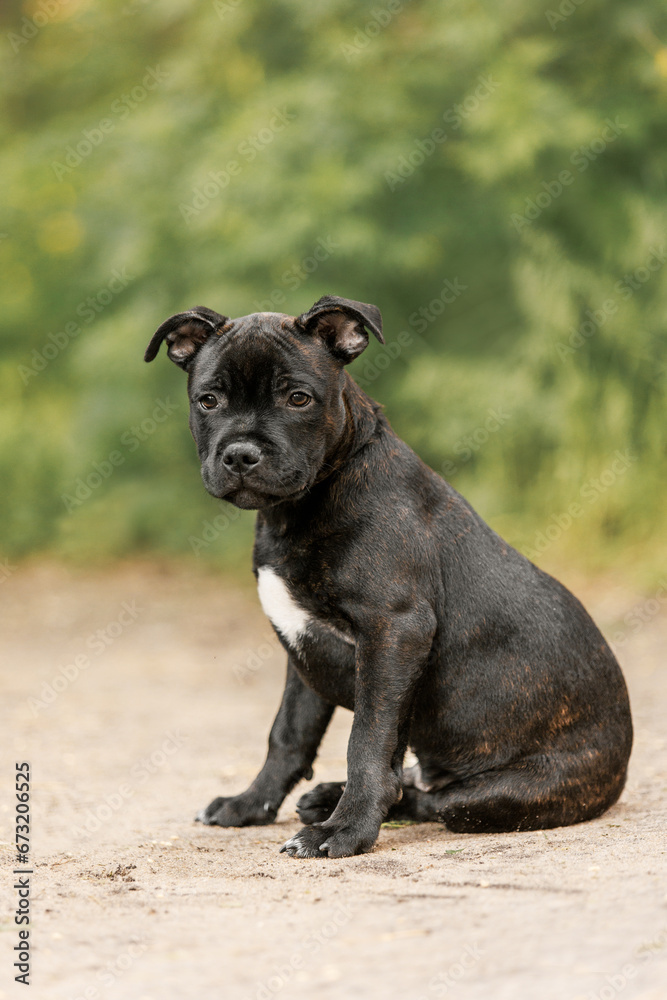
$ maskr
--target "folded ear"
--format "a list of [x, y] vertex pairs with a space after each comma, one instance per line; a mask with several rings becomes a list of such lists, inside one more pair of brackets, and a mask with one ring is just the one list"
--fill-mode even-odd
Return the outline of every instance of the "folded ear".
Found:
[[358, 356], [368, 345], [368, 329], [372, 332], [380, 342], [384, 344], [381, 313], [376, 306], [334, 296], [324, 296], [316, 302], [310, 310], [297, 318], [296, 323], [308, 332], [320, 336], [327, 345], [332, 353], [346, 364]]
[[199, 306], [168, 318], [155, 332], [145, 352], [144, 359], [148, 363], [156, 357], [162, 341], [166, 340], [168, 357], [181, 368], [186, 369], [195, 355], [208, 338], [227, 322], [227, 318], [208, 308]]

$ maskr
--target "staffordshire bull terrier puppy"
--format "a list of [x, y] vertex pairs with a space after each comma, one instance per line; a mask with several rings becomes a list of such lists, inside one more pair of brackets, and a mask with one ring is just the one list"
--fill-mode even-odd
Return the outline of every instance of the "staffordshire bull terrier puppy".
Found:
[[[369, 332], [383, 343], [381, 315], [376, 306], [327, 295], [300, 317], [260, 312], [233, 320], [201, 306], [171, 317], [153, 335], [144, 358], [151, 362], [165, 340], [169, 358], [188, 373], [191, 430], [198, 450], [204, 487], [214, 496], [257, 513], [253, 563], [260, 601], [288, 655], [286, 686], [269, 738], [266, 762], [251, 786], [239, 795], [215, 799], [196, 817], [205, 824], [235, 826], [272, 823], [285, 797], [302, 778], [310, 779], [317, 750], [336, 705], [353, 710], [346, 782], [321, 784], [301, 797], [296, 808], [305, 826], [281, 848], [291, 856], [340, 858], [371, 850], [385, 818], [439, 821], [456, 833], [532, 830], [570, 824], [597, 817], [615, 802], [623, 789], [633, 736], [627, 690], [616, 659], [585, 609], [569, 591], [500, 538], [447, 482], [426, 466], [394, 432], [380, 407], [351, 378], [344, 368], [367, 347]], [[406, 748], [415, 753], [419, 764], [404, 770]]]

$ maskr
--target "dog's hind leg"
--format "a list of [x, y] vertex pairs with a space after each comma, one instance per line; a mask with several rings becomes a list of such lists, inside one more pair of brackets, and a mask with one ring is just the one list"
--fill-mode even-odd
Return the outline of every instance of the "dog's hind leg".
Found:
[[435, 821], [443, 822], [452, 832], [464, 833], [506, 832], [541, 829], [577, 823], [599, 816], [618, 799], [625, 781], [625, 765], [621, 763], [615, 771], [592, 750], [588, 755], [556, 752], [526, 758], [500, 770], [484, 772], [452, 783], [440, 790], [429, 792], [413, 787], [404, 787], [402, 799], [391, 808], [387, 818], [420, 822]]

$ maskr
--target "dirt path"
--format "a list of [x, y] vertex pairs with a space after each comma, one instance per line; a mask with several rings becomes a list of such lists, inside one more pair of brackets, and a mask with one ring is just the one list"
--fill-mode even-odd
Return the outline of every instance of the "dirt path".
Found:
[[[637, 735], [629, 782], [619, 804], [597, 822], [542, 833], [461, 836], [434, 825], [384, 828], [372, 854], [340, 861], [300, 861], [278, 854], [278, 848], [298, 827], [293, 805], [305, 784], [287, 800], [274, 827], [225, 830], [194, 825], [192, 816], [215, 795], [239, 792], [257, 772], [282, 685], [285, 661], [252, 593], [213, 577], [135, 565], [105, 574], [77, 574], [49, 566], [19, 570], [1, 584], [2, 716], [3, 745], [0, 796], [3, 859], [0, 999], [172, 1000], [178, 998], [397, 998], [432, 1000], [442, 996], [493, 1000], [663, 1000], [667, 994], [667, 903], [665, 811], [667, 800], [667, 667], [667, 619], [650, 600], [641, 606], [645, 621], [637, 631], [623, 617], [642, 597], [611, 586], [591, 592], [575, 587], [607, 632], [628, 634], [619, 653], [630, 687]], [[14, 909], [12, 784], [15, 760], [30, 760], [33, 769], [32, 990], [13, 984]], [[319, 756], [315, 781], [343, 778], [350, 714], [339, 710]]]

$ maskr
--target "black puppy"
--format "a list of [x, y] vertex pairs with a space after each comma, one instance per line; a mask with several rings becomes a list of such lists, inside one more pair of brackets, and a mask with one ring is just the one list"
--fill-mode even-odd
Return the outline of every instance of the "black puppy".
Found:
[[[393, 431], [380, 409], [343, 370], [368, 344], [368, 329], [383, 343], [380, 311], [374, 306], [327, 295], [300, 317], [265, 312], [231, 320], [201, 306], [169, 318], [154, 334], [144, 357], [152, 361], [165, 339], [169, 357], [189, 374], [190, 422], [207, 491], [244, 509], [258, 509], [254, 561], [261, 603], [288, 654], [286, 688], [270, 734], [267, 761], [250, 788], [237, 796], [216, 799], [197, 816], [203, 823], [230, 826], [272, 823], [285, 796], [301, 778], [309, 778], [319, 744], [337, 704], [355, 711], [348, 752], [347, 784], [323, 784], [301, 797], [297, 809], [306, 826], [281, 848], [296, 857], [342, 857], [370, 850], [386, 817], [445, 822], [455, 832], [517, 831], [571, 824], [598, 816], [620, 797], [633, 738], [628, 696], [620, 668], [595, 624], [570, 592], [503, 541], [447, 482], [430, 470]], [[416, 753], [418, 766], [402, 771], [407, 747]]]

